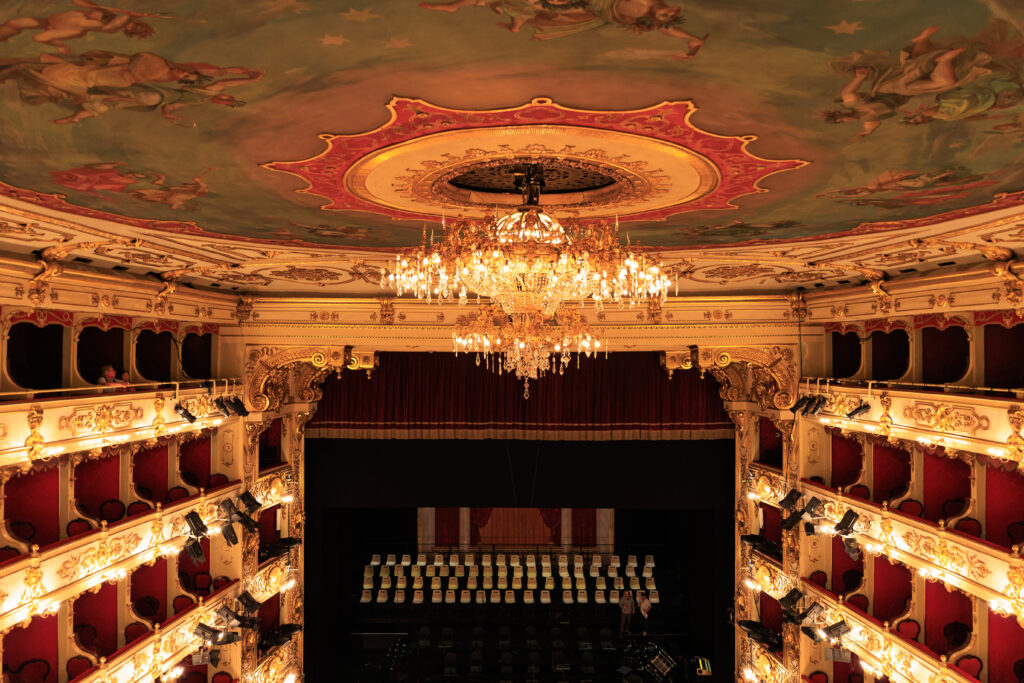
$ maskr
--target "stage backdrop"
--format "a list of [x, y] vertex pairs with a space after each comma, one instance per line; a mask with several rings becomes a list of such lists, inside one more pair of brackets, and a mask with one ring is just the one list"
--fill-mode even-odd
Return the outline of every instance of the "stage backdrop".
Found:
[[322, 398], [306, 432], [309, 438], [391, 439], [658, 440], [732, 438], [734, 427], [726, 414], [719, 393], [719, 385], [709, 374], [702, 378], [697, 370], [675, 372], [671, 380], [660, 364], [660, 354], [619, 352], [574, 362], [564, 375], [553, 374], [530, 383], [530, 399], [523, 398], [523, 382], [507, 374], [499, 375], [476, 364], [475, 355], [444, 353], [381, 353], [380, 365], [369, 378], [362, 372], [345, 372], [325, 380]]
[[418, 512], [418, 548], [421, 553], [458, 547], [463, 549], [478, 548], [511, 549], [553, 547], [557, 546], [594, 549], [600, 546], [610, 549], [614, 540], [614, 512], [610, 508], [462, 507], [419, 507]]

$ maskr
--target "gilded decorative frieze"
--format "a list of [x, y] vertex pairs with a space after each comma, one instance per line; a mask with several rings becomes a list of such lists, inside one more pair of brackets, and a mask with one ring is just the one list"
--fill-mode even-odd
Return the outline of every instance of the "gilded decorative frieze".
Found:
[[142, 540], [139, 534], [133, 533], [108, 539], [102, 539], [98, 544], [90, 546], [80, 553], [72, 555], [62, 563], [57, 572], [58, 577], [66, 581], [71, 581], [86, 576], [109, 566], [132, 555], [139, 547]]
[[984, 579], [992, 573], [983, 559], [974, 554], [952, 545], [944, 539], [912, 531], [908, 531], [903, 534], [903, 539], [911, 551], [920, 556], [947, 570], [953, 571], [974, 580]]
[[981, 415], [971, 406], [934, 402], [919, 401], [904, 407], [903, 416], [912, 420], [916, 426], [929, 428], [941, 432], [965, 433], [974, 436], [977, 431], [984, 431], [989, 429], [990, 421], [987, 416]]
[[60, 416], [58, 423], [59, 428], [64, 431], [70, 432], [74, 438], [84, 434], [108, 433], [117, 429], [130, 427], [143, 417], [143, 409], [134, 405], [130, 401], [112, 404], [105, 404], [74, 409], [66, 415]]
[[[781, 409], [788, 408], [795, 400], [797, 391], [798, 371], [793, 348], [779, 346], [767, 347], [733, 347], [698, 347], [698, 363], [702, 369], [721, 369], [736, 365], [749, 367], [751, 371], [750, 396], [764, 407]], [[729, 375], [714, 374], [720, 382], [734, 383], [737, 378]]]

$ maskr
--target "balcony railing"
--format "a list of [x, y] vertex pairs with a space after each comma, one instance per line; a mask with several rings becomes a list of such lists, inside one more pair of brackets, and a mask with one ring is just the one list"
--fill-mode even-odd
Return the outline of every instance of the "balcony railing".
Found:
[[136, 683], [155, 680], [162, 675], [168, 681], [167, 675], [181, 660], [198, 650], [202, 644], [202, 639], [194, 634], [195, 627], [201, 622], [214, 627], [216, 623], [215, 613], [222, 605], [230, 603], [242, 592], [238, 582], [234, 580], [206, 598], [201, 598], [201, 603], [184, 610], [159, 626], [152, 633], [120, 649], [99, 665], [75, 679], [75, 683]]
[[[95, 449], [127, 442], [153, 438], [184, 431], [217, 426], [226, 419], [214, 403], [214, 399], [227, 393], [233, 395], [241, 389], [237, 380], [220, 380], [214, 389], [200, 388], [180, 389], [170, 383], [162, 385], [173, 387], [156, 391], [130, 392], [118, 388], [111, 393], [82, 396], [62, 396], [47, 400], [0, 403], [0, 467], [16, 465], [69, 452]], [[197, 419], [192, 422], [175, 411], [179, 404]]]

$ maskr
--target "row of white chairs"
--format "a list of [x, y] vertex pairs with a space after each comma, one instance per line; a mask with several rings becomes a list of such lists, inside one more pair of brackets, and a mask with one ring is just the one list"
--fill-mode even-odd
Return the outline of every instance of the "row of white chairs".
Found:
[[[466, 578], [464, 588], [472, 591], [480, 589], [519, 590], [525, 588], [535, 590], [542, 586], [545, 590], [556, 590], [556, 581], [552, 576], [540, 580], [536, 577], [524, 578], [514, 576], [510, 581], [508, 577], [483, 577], [479, 579], [471, 576]], [[412, 577], [398, 576], [394, 580], [389, 576], [381, 577], [378, 583], [371, 575], [363, 578], [363, 590], [381, 589], [388, 590], [392, 588], [405, 589], [411, 585], [412, 590], [424, 589], [428, 586], [423, 576]], [[605, 577], [598, 577], [593, 582], [595, 590], [607, 590], [610, 584], [613, 589], [622, 590], [626, 588], [626, 580], [620, 576], [606, 581]], [[569, 577], [562, 577], [560, 587], [564, 590], [585, 590], [588, 582], [582, 577], [576, 577], [575, 581]], [[445, 583], [442, 577], [429, 578], [429, 590], [441, 590]], [[460, 590], [460, 579], [451, 575], [447, 580], [447, 590]], [[649, 591], [658, 589], [654, 577], [647, 577], [643, 583], [643, 588]], [[628, 577], [628, 585], [631, 590], [641, 590], [640, 577]]]
[[[534, 567], [518, 565], [513, 567], [499, 566], [470, 566], [428, 565], [424, 567], [414, 565], [408, 568], [409, 575], [415, 577], [423, 575], [429, 578], [436, 576], [445, 577], [453, 576], [460, 577], [496, 576], [500, 577], [511, 576], [520, 578], [540, 576], [547, 579], [555, 574], [555, 570], [549, 566]], [[570, 571], [568, 566], [557, 567], [557, 575], [563, 578], [569, 576], [581, 578], [588, 574], [592, 579], [603, 575], [601, 569], [606, 569], [605, 574], [609, 579], [619, 576], [618, 568], [610, 566], [606, 568], [592, 564], [586, 572], [582, 566], [576, 566]], [[382, 577], [406, 575], [406, 567], [402, 565], [377, 565], [368, 564], [364, 568], [363, 577], [371, 577], [377, 574]], [[627, 566], [624, 571], [624, 576], [629, 577], [638, 576], [637, 570], [643, 578], [653, 577], [653, 566], [646, 566], [642, 568]]]
[[[387, 554], [383, 560], [380, 554], [373, 554], [370, 564], [374, 566], [382, 565], [389, 566], [410, 566], [414, 564], [420, 567], [428, 565], [428, 557], [426, 553], [419, 553], [413, 563], [411, 554], [402, 554], [400, 560], [396, 554]], [[431, 564], [435, 566], [447, 565], [452, 566], [473, 566], [477, 564], [477, 554], [473, 552], [458, 553], [452, 552], [447, 558], [441, 553], [434, 553]], [[503, 566], [507, 563], [512, 567], [523, 565], [533, 567], [539, 565], [536, 554], [515, 554], [495, 553], [493, 557], [493, 566]], [[492, 553], [482, 553], [478, 564], [485, 566], [492, 566]], [[569, 566], [569, 554], [556, 554], [557, 566]], [[572, 556], [572, 566], [585, 566], [584, 555], [576, 554]], [[590, 565], [601, 566], [603, 562], [603, 556], [595, 552], [591, 557]], [[626, 567], [635, 567], [640, 566], [636, 555], [627, 555]], [[621, 567], [619, 556], [611, 555], [608, 559], [607, 566]], [[539, 558], [540, 566], [551, 566], [551, 556], [543, 553]], [[655, 567], [653, 555], [645, 555], [643, 567]]]
[[[430, 604], [515, 604], [519, 602], [526, 604], [535, 604], [535, 595], [533, 590], [523, 591], [520, 601], [515, 590], [470, 591], [465, 589], [458, 592], [454, 590], [430, 590]], [[404, 604], [406, 600], [406, 590], [395, 590], [393, 596], [389, 596], [389, 591], [382, 589], [377, 591], [376, 601], [372, 590], [362, 590], [360, 602], [366, 604], [373, 602], [384, 604], [389, 603], [389, 597], [394, 604]], [[562, 590], [562, 603], [569, 605], [574, 604], [589, 604], [590, 598], [587, 590]], [[609, 592], [606, 599], [605, 591], [594, 591], [593, 600], [594, 604], [618, 604], [621, 593], [616, 589]], [[412, 604], [423, 604], [426, 600], [426, 593], [422, 590], [414, 590], [412, 597]], [[541, 590], [536, 601], [542, 604], [550, 604], [552, 600], [551, 596], [553, 591]], [[652, 590], [649, 595], [650, 602], [655, 605], [661, 601], [657, 590]]]

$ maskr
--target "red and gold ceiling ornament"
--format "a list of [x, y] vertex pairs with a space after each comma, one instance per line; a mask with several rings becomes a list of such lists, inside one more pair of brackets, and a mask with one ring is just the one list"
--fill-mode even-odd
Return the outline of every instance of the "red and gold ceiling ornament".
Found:
[[511, 209], [518, 205], [516, 193], [507, 185], [508, 169], [522, 163], [542, 164], [549, 185], [539, 202], [550, 211], [584, 220], [617, 217], [623, 221], [658, 220], [684, 212], [736, 208], [733, 201], [742, 196], [767, 191], [758, 184], [772, 174], [805, 166], [805, 160], [765, 160], [746, 149], [756, 136], [719, 136], [697, 128], [690, 120], [697, 109], [690, 101], [665, 102], [643, 109], [622, 111], [573, 109], [542, 98], [508, 109], [478, 110], [449, 109], [415, 99], [395, 98], [388, 105], [390, 120], [375, 130], [349, 135], [321, 134], [327, 149], [309, 159], [266, 163], [265, 168], [293, 174], [309, 184], [299, 192], [326, 198], [323, 210], [368, 212], [399, 219], [428, 220], [455, 214], [478, 218], [493, 213], [496, 206]]

